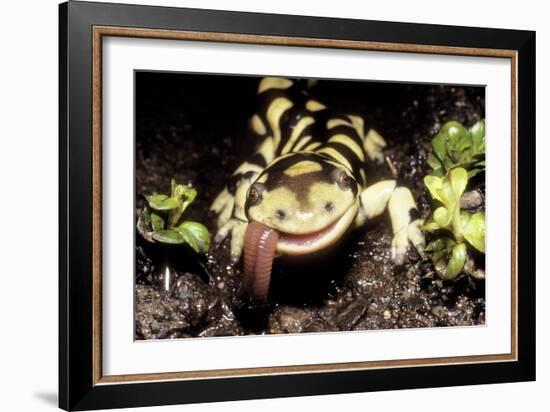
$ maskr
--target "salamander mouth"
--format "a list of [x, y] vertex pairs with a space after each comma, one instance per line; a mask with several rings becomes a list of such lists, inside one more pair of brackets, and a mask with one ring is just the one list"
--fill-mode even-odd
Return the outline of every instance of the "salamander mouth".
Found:
[[325, 248], [338, 241], [341, 236], [347, 231], [356, 215], [359, 203], [355, 203], [350, 209], [334, 222], [322, 229], [311, 233], [298, 235], [290, 234], [279, 231], [279, 239], [277, 243], [277, 252], [288, 255], [302, 255], [316, 252]]
[[273, 261], [277, 252], [290, 255], [301, 255], [315, 252], [327, 247], [336, 242], [348, 229], [356, 215], [358, 207], [358, 202], [337, 220], [323, 229], [308, 234], [294, 235], [281, 232], [256, 221], [251, 221], [247, 227], [244, 240], [244, 288], [252, 297], [258, 300], [265, 300], [268, 296]]

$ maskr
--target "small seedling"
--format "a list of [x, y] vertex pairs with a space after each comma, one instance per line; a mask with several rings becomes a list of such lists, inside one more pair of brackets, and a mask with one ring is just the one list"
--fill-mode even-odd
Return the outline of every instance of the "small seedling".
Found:
[[433, 200], [437, 205], [425, 222], [423, 229], [432, 233], [432, 238], [425, 250], [430, 253], [437, 272], [443, 279], [454, 280], [464, 271], [475, 277], [481, 277], [480, 271], [475, 269], [469, 247], [485, 254], [485, 214], [480, 212], [472, 214], [460, 209], [460, 200], [471, 178], [485, 169], [485, 122], [481, 120], [469, 129], [455, 121], [447, 121], [432, 141], [433, 152], [428, 159], [428, 163], [433, 169], [432, 173], [424, 177], [424, 182]]
[[442, 178], [429, 175], [424, 178], [425, 184], [434, 200], [441, 204], [428, 218], [423, 228], [427, 231], [437, 233], [436, 237], [426, 246], [426, 251], [433, 252], [432, 259], [439, 274], [445, 279], [453, 280], [463, 271], [467, 258], [467, 244], [485, 254], [485, 214], [478, 212], [473, 214], [460, 209], [460, 199], [467, 185], [468, 179], [467, 171], [463, 168], [454, 168]]
[[144, 207], [139, 217], [137, 227], [140, 234], [146, 239], [151, 242], [157, 242], [167, 244], [188, 244], [196, 253], [204, 253], [209, 250], [210, 242], [210, 234], [205, 226], [201, 223], [187, 220], [180, 222], [181, 217], [188, 206], [193, 202], [197, 195], [197, 191], [193, 188], [183, 185], [177, 184], [173, 178], [171, 184], [171, 195], [157, 194], [153, 194], [146, 197], [149, 207]]
[[433, 152], [428, 158], [428, 163], [433, 169], [432, 175], [442, 177], [450, 170], [457, 167], [465, 168], [468, 172], [469, 179], [485, 169], [485, 121], [481, 120], [468, 129], [463, 126], [463, 125], [456, 121], [447, 121], [436, 135], [432, 141]]

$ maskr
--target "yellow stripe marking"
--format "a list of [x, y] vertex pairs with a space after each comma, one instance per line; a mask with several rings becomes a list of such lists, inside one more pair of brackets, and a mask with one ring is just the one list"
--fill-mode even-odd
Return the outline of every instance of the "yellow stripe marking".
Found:
[[360, 174], [362, 178], [363, 182], [363, 184], [366, 184], [366, 174], [364, 170], [365, 169], [360, 169]]
[[325, 147], [317, 151], [317, 153], [322, 153], [327, 155], [331, 157], [341, 164], [342, 165], [346, 167], [351, 171], [353, 171], [353, 169], [351, 165], [347, 159], [339, 152], [335, 149], [330, 147]]
[[288, 153], [291, 149], [294, 143], [298, 138], [304, 129], [309, 125], [314, 123], [314, 119], [311, 117], [304, 117], [298, 121], [293, 130], [289, 139], [283, 148], [281, 153], [284, 154]]
[[297, 152], [299, 151], [311, 140], [312, 136], [303, 136], [293, 149], [293, 152]]
[[346, 135], [342, 134], [338, 134], [331, 137], [328, 141], [329, 142], [341, 143], [347, 147], [356, 154], [356, 155], [361, 161], [365, 161], [364, 153], [362, 148], [350, 137]]
[[331, 129], [341, 125], [348, 126], [353, 126], [353, 124], [352, 123], [345, 120], [343, 119], [338, 118], [334, 119], [330, 119], [327, 123], [327, 129]]
[[354, 115], [348, 115], [351, 121], [353, 126], [356, 130], [358, 134], [361, 138], [362, 139], [365, 137], [364, 132], [364, 121], [362, 117]]
[[272, 102], [269, 107], [267, 111], [267, 118], [273, 132], [274, 144], [274, 150], [279, 146], [281, 138], [280, 119], [284, 112], [293, 106], [293, 103], [288, 99], [283, 97], [279, 97]]
[[262, 79], [258, 87], [258, 94], [259, 94], [270, 89], [286, 89], [292, 86], [293, 82], [285, 78], [275, 77], [267, 77]]
[[266, 132], [266, 128], [263, 122], [257, 113], [251, 118], [250, 123], [251, 127], [254, 132], [259, 135], [264, 135]]
[[266, 164], [268, 164], [272, 161], [274, 157], [275, 149], [272, 137], [269, 137], [262, 142], [257, 151], [258, 153], [262, 155], [266, 162]]
[[386, 147], [386, 143], [383, 137], [374, 129], [370, 129], [366, 136], [366, 139], [372, 140], [373, 142], [382, 147]]
[[297, 176], [302, 174], [314, 172], [322, 170], [322, 166], [319, 163], [308, 160], [304, 160], [306, 161], [301, 161], [293, 165], [284, 171], [284, 174], [288, 176]]
[[240, 174], [244, 174], [251, 171], [254, 172], [260, 173], [263, 171], [263, 167], [260, 166], [255, 164], [251, 163], [245, 161], [237, 168], [233, 174], [234, 175]]
[[326, 106], [319, 102], [314, 100], [309, 100], [308, 102], [307, 100], [306, 106], [305, 106], [308, 111], [315, 112], [320, 111], [326, 109]]
[[321, 143], [319, 142], [313, 142], [304, 148], [304, 151], [312, 151], [321, 146]]

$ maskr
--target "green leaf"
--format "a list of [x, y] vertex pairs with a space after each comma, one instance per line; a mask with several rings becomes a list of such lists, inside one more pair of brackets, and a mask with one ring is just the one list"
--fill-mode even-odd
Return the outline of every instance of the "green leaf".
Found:
[[443, 165], [439, 159], [433, 154], [435, 153], [430, 153], [427, 160], [428, 165], [432, 167], [434, 170], [440, 169], [444, 166]]
[[449, 280], [453, 280], [461, 273], [465, 263], [467, 255], [467, 249], [465, 243], [459, 243], [453, 247], [451, 254], [445, 273], [445, 279]]
[[433, 216], [435, 223], [441, 228], [447, 228], [449, 225], [452, 219], [452, 213], [449, 212], [448, 209], [443, 206], [442, 206], [440, 207], [439, 207], [434, 211]]
[[152, 233], [153, 232], [150, 212], [148, 208], [144, 207], [141, 211], [137, 223], [137, 229], [139, 234], [148, 241], [153, 242]]
[[186, 242], [198, 253], [204, 253], [208, 251], [210, 244], [211, 239], [208, 230], [205, 226], [200, 223], [192, 221], [185, 221], [177, 227], [175, 229], [184, 237]]
[[199, 250], [199, 245], [194, 235], [189, 231], [187, 229], [178, 227], [178, 228], [173, 229], [178, 231], [185, 240], [185, 241], [194, 251], [198, 253], [200, 249]]
[[480, 120], [470, 128], [470, 132], [472, 136], [473, 148], [474, 155], [485, 152], [485, 120]]
[[447, 174], [443, 180], [442, 186], [438, 191], [438, 193], [442, 203], [448, 208], [452, 210], [457, 202], [456, 195], [453, 189], [452, 185], [450, 181], [449, 174]]
[[441, 258], [437, 259], [436, 260], [434, 256], [434, 264], [436, 271], [441, 278], [445, 278], [446, 271], [447, 267], [447, 262], [445, 258]]
[[479, 212], [474, 214], [467, 223], [464, 227], [463, 234], [467, 241], [475, 248], [480, 252], [485, 253], [485, 215]]
[[442, 168], [434, 169], [431, 173], [431, 175], [435, 177], [443, 178], [444, 177], [446, 173], [444, 167], [440, 167]]
[[441, 129], [441, 133], [447, 137], [448, 143], [456, 147], [467, 147], [468, 137], [472, 138], [468, 131], [462, 124], [454, 120], [452, 120], [445, 123]]
[[452, 170], [451, 169], [449, 179], [456, 197], [456, 199], [460, 199], [467, 185], [468, 180], [468, 176], [467, 171], [463, 168], [456, 168]]
[[155, 213], [151, 213], [151, 222], [152, 228], [154, 232], [157, 232], [164, 229], [165, 222], [163, 218], [157, 214]]
[[442, 187], [443, 183], [443, 179], [439, 177], [438, 177], [430, 175], [424, 177], [424, 182], [430, 193], [433, 198], [440, 201], [440, 202], [444, 202], [440, 196], [439, 192]]
[[471, 216], [468, 212], [463, 210], [463, 211], [460, 212], [460, 217], [461, 227], [464, 228], [465, 228], [470, 220]]
[[162, 211], [165, 210], [172, 210], [180, 207], [181, 203], [178, 199], [161, 194], [155, 194], [146, 197], [150, 207], [153, 209]]
[[177, 185], [178, 187], [176, 180], [172, 178], [171, 181], [171, 197], [173, 197], [178, 198], [180, 196], [177, 196], [176, 191]]
[[422, 227], [423, 230], [428, 231], [434, 231], [440, 229], [439, 225], [433, 221], [433, 213], [426, 218]]
[[184, 204], [184, 211], [189, 204], [193, 202], [197, 195], [197, 191], [193, 188], [185, 185], [177, 184], [173, 178], [171, 184], [171, 189], [172, 197], [182, 200]]
[[425, 248], [425, 251], [430, 252], [432, 252], [440, 249], [443, 242], [443, 238], [437, 238], [429, 242]]
[[163, 230], [153, 233], [153, 239], [159, 242], [169, 244], [181, 244], [185, 242], [184, 238], [178, 231], [171, 229], [167, 230]]
[[441, 227], [435, 222], [431, 222], [426, 224], [421, 228], [425, 231], [432, 232], [441, 229]]
[[169, 197], [169, 196], [162, 194], [153, 194], [145, 197], [150, 202], [156, 203], [160, 203], [168, 199]]
[[[443, 179], [431, 175], [425, 176], [424, 181], [433, 198], [439, 201], [444, 205], [435, 209], [433, 216], [433, 221], [442, 229], [448, 229], [452, 222], [452, 230], [457, 240], [462, 240], [460, 220], [460, 199], [465, 190], [468, 180], [468, 175], [465, 169], [461, 168], [456, 168], [449, 171]], [[436, 230], [434, 225], [428, 225], [426, 230]]]
[[473, 168], [475, 169], [470, 169], [468, 172], [468, 178], [472, 178], [484, 170], [484, 168]]
[[184, 206], [184, 211], [187, 206], [193, 202], [197, 195], [197, 193], [196, 189], [185, 186], [183, 186], [184, 190], [183, 191], [183, 196], [185, 197]]
[[450, 121], [444, 124], [440, 132], [446, 137], [446, 141], [447, 153], [454, 163], [458, 163], [466, 159], [471, 156], [469, 150], [472, 145], [472, 137], [470, 133], [463, 125], [456, 121]]
[[144, 229], [144, 230], [151, 231], [152, 227], [151, 222], [151, 215], [149, 209], [145, 206], [141, 211], [138, 220], [138, 227], [140, 227]]
[[180, 203], [178, 207], [171, 211], [168, 217], [168, 227], [172, 228], [172, 227], [176, 226], [181, 216], [188, 206], [193, 202], [197, 195], [196, 189], [183, 185], [177, 184], [173, 178], [171, 182], [171, 187], [172, 197], [177, 199]]
[[452, 161], [449, 157], [447, 153], [447, 146], [446, 137], [442, 130], [433, 138], [432, 142], [432, 146], [435, 153], [445, 168], [445, 169], [449, 169], [452, 165]]
[[435, 262], [441, 260], [441, 259], [445, 260], [445, 267], [446, 265], [446, 259], [455, 243], [453, 240], [447, 237], [442, 237], [434, 239], [430, 242], [426, 248], [426, 251], [433, 252], [432, 260]]

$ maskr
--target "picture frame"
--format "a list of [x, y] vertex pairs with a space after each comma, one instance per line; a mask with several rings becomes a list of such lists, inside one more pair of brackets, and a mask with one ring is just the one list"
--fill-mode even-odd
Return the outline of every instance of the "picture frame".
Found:
[[[343, 393], [526, 381], [535, 380], [535, 32], [525, 31], [281, 15], [70, 1], [59, 6], [59, 188], [59, 406], [66, 410], [83, 410]], [[104, 374], [104, 280], [103, 275], [104, 183], [110, 178], [102, 167], [104, 143], [102, 133], [104, 125], [103, 42], [106, 38], [146, 39], [281, 47], [392, 53], [399, 55], [474, 57], [505, 60], [510, 64], [511, 102], [508, 122], [511, 133], [510, 165], [510, 220], [504, 224], [511, 229], [510, 255], [509, 338], [509, 353], [450, 356], [424, 356], [419, 358], [276, 365], [269, 366], [109, 375]]]

